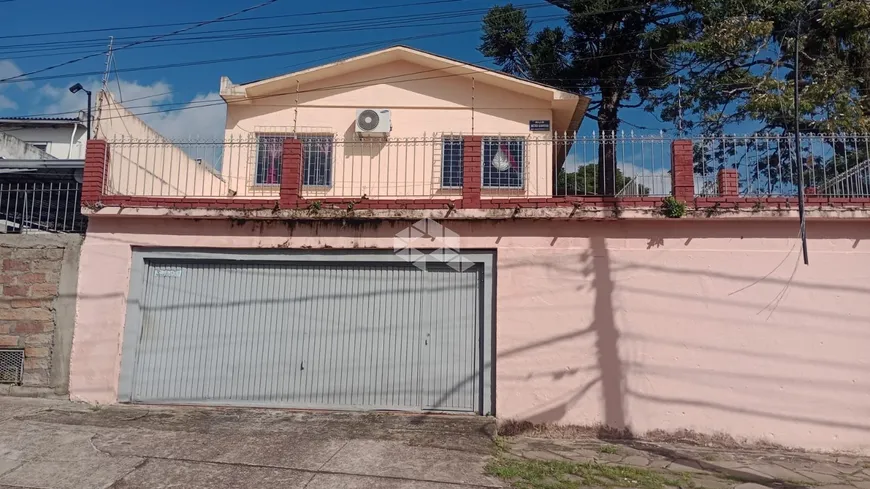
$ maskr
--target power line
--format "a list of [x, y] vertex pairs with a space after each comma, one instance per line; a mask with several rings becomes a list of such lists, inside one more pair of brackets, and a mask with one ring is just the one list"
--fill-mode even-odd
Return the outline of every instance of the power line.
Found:
[[[360, 44], [348, 44], [346, 45], [289, 51], [263, 54], [201, 60], [157, 65], [143, 66], [123, 69], [118, 71], [123, 73], [155, 70], [159, 69], [189, 67], [229, 62], [244, 61], [294, 55], [315, 52], [319, 52], [358, 46]], [[69, 73], [60, 75], [27, 78], [28, 81], [50, 80], [54, 79], [98, 75], [103, 72], [92, 72]], [[413, 36], [402, 38], [403, 41], [460, 34], [473, 32], [477, 32], [478, 29], [451, 31], [433, 34]], [[0, 83], [12, 83], [5, 80], [0, 80]], [[383, 41], [375, 41], [378, 43], [383, 43]]]
[[[426, 77], [395, 79], [437, 71], [446, 70], [440, 67], [420, 71], [369, 79], [361, 81], [311, 89], [276, 93], [250, 97], [246, 98], [245, 101], [258, 100], [288, 95], [337, 90], [348, 88], [358, 88], [369, 86], [374, 82], [390, 81], [390, 83], [404, 83], [461, 76], [467, 76], [474, 73], [463, 73], [445, 74]], [[125, 106], [126, 109], [164, 107], [178, 105], [185, 105], [182, 107], [178, 107], [137, 113], [136, 116], [196, 109], [226, 104], [222, 101], [178, 102], [172, 102], [164, 104], [152, 104], [140, 106]], [[640, 50], [631, 52], [617, 53], [580, 58], [576, 61], [584, 61], [607, 58], [625, 55], [649, 52], [651, 50]], [[445, 69], [464, 68], [473, 68], [480, 72], [492, 71], [488, 68], [481, 67], [471, 63], [463, 63], [462, 67], [453, 67]], [[61, 113], [32, 115], [35, 116], [61, 115], [71, 112], [59, 112]], [[290, 104], [273, 104], [273, 106], [282, 107], [293, 106]], [[668, 49], [663, 47], [657, 50]], [[107, 117], [111, 119], [116, 117]]]
[[[238, 36], [237, 34], [227, 35], [227, 33], [241, 32], [245, 34], [280, 32], [285, 32], [290, 29], [308, 29], [314, 27], [327, 26], [336, 30], [364, 26], [391, 25], [399, 21], [414, 21], [439, 19], [481, 14], [485, 13], [490, 9], [482, 8], [450, 10], [423, 13], [407, 14], [315, 22], [295, 23], [228, 29], [204, 30], [188, 36], [177, 36], [160, 42], [173, 42], [177, 40], [217, 39], [225, 37], [229, 38]], [[37, 43], [30, 42], [19, 44], [10, 44], [0, 45], [0, 50], [10, 54], [44, 51], [48, 49], [94, 47], [102, 46], [106, 42], [104, 37], [96, 38], [52, 41]], [[546, 4], [530, 3], [515, 7], [526, 11], [549, 6]], [[149, 36], [115, 36], [116, 41], [131, 41], [145, 39]], [[8, 51], [15, 48], [28, 48], [20, 51]], [[208, 36], [211, 34], [219, 34], [216, 36]]]
[[[228, 41], [257, 39], [340, 32], [345, 33], [349, 32], [369, 30], [373, 27], [390, 27], [394, 29], [402, 29], [426, 27], [442, 27], [445, 19], [451, 19], [451, 24], [480, 24], [478, 19], [464, 21], [456, 20], [457, 15], [443, 14], [429, 19], [420, 19], [415, 22], [401, 21], [370, 23], [330, 28], [302, 30], [296, 29], [257, 33], [197, 37], [183, 43], [184, 39], [177, 39], [137, 46], [137, 48], [158, 48]], [[70, 51], [58, 53], [58, 49], [42, 48], [38, 50], [18, 51], [27, 53], [47, 51], [60, 55], [66, 55], [79, 53], [84, 51]], [[550, 16], [531, 19], [537, 21], [555, 20], [561, 18], [560, 16]], [[19, 56], [14, 59], [23, 59], [31, 57], [44, 57], [45, 53], [26, 56]], [[6, 53], [0, 52], [0, 55], [9, 55], [15, 53]]]
[[[307, 52], [314, 52], [332, 49], [341, 49], [354, 46], [354, 44], [329, 48], [318, 48], [295, 51], [289, 51], [273, 53], [193, 61], [129, 68], [118, 71], [127, 72], [134, 72], [158, 69], [198, 66], [210, 64], [261, 59], [299, 54]], [[478, 32], [480, 29], [471, 29], [407, 37], [398, 41], [403, 41], [442, 36]], [[28, 78], [29, 81], [47, 80], [63, 78], [86, 76], [92, 76], [100, 72], [80, 72], [49, 76]], [[641, 8], [641, 6], [628, 7], [583, 13], [583, 17]], [[0, 80], [0, 83], [7, 83], [14, 78], [26, 77], [27, 73], [16, 77]], [[649, 49], [641, 52], [651, 52]], [[277, 0], [269, 0], [273, 2]]]
[[[120, 47], [115, 50], [116, 51], [131, 47], [136, 45], [154, 41], [184, 32], [206, 25], [222, 21], [272, 4], [279, 0], [268, 0], [257, 5], [243, 9], [234, 13], [218, 17], [214, 19], [198, 23], [192, 26], [181, 29], [165, 34], [158, 35], [146, 40], [134, 42]], [[104, 52], [100, 52], [84, 56], [47, 67], [0, 80], [0, 82], [5, 82], [26, 77], [78, 62], [91, 58], [105, 54]]]
[[[266, 16], [254, 16], [241, 19], [227, 19], [222, 22], [245, 22], [257, 20], [267, 20], [279, 18], [301, 17], [365, 11], [384, 9], [392, 9], [408, 7], [460, 2], [465, 0], [428, 0], [428, 1], [399, 4], [393, 4], [324, 11], [306, 12]], [[149, 24], [129, 26], [119, 26], [104, 28], [48, 32], [0, 36], [1, 39], [39, 37], [114, 31], [121, 30], [127, 31], [132, 30], [184, 26], [195, 24], [201, 21], [157, 24]], [[15, 0], [0, 0], [2, 2]]]

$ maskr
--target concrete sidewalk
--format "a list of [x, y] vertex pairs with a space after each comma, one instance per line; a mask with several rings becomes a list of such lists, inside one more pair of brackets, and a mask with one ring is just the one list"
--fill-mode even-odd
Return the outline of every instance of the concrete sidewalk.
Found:
[[484, 474], [484, 466], [491, 453], [491, 431], [495, 429], [492, 418], [453, 416], [423, 416], [375, 413], [318, 413], [278, 410], [123, 406], [96, 408], [70, 402], [0, 397], [0, 488], [84, 489], [95, 488], [241, 488], [398, 488], [431, 489], [486, 487], [502, 487], [500, 482]]

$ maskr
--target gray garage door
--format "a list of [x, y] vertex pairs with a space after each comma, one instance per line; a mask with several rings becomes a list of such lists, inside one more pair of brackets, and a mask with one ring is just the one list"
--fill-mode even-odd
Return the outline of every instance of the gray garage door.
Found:
[[463, 272], [432, 265], [425, 271], [401, 262], [319, 261], [262, 261], [255, 258], [243, 261], [188, 259], [143, 259], [141, 298], [128, 318], [128, 328], [139, 329], [125, 334], [124, 369], [121, 390], [135, 403], [193, 403], [351, 409], [378, 409], [483, 412], [482, 332], [484, 268], [480, 265]]

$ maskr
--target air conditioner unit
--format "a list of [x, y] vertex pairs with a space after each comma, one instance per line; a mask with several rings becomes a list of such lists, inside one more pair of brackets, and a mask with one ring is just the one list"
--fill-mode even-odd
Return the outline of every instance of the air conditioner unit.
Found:
[[357, 135], [364, 137], [388, 136], [391, 130], [391, 112], [387, 109], [359, 109], [357, 112], [355, 125]]

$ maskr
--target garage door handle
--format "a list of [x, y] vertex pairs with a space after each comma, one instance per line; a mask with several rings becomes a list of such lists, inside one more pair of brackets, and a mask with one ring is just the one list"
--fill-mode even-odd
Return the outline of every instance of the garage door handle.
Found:
[[424, 341], [424, 345], [428, 345], [429, 340], [430, 336], [430, 333], [427, 333], [426, 338]]
[[300, 364], [300, 370], [304, 370], [304, 362], [303, 360]]

